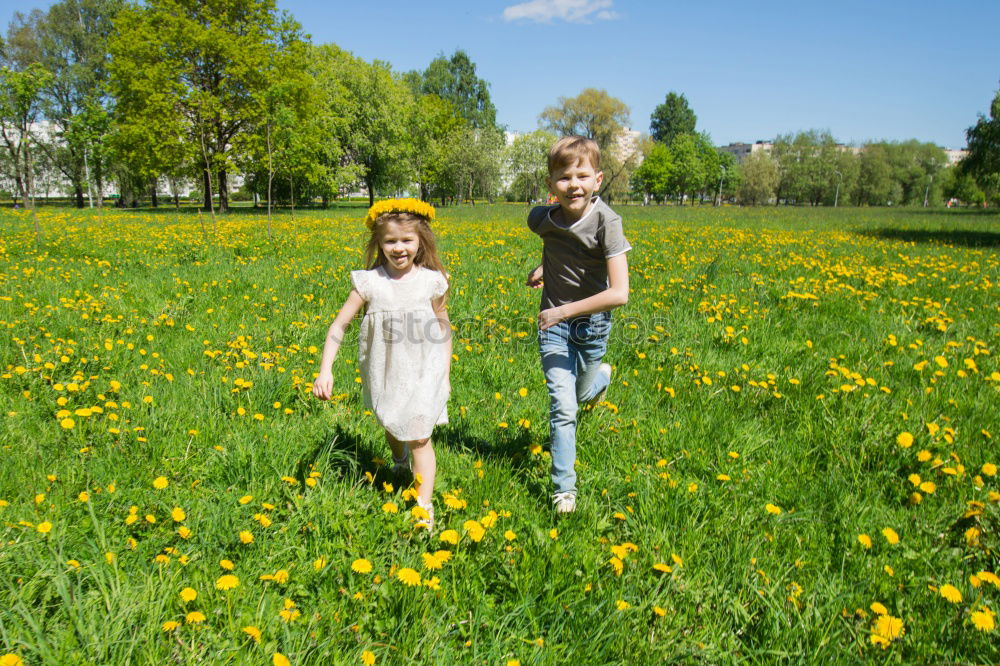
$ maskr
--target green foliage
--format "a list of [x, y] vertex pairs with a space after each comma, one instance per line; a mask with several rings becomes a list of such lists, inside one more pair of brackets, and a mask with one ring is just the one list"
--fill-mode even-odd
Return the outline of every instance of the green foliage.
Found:
[[473, 129], [490, 130], [496, 128], [496, 111], [489, 94], [489, 86], [486, 81], [478, 77], [475, 65], [464, 50], [456, 50], [449, 59], [442, 54], [435, 58], [424, 72], [420, 80], [413, 79], [409, 80], [412, 87], [419, 85], [419, 91], [423, 94], [431, 94], [449, 102], [457, 112]]
[[410, 183], [413, 143], [408, 140], [407, 125], [413, 115], [413, 99], [405, 83], [394, 75], [387, 64], [379, 61], [368, 63], [333, 45], [324, 45], [314, 51], [317, 62], [317, 80], [326, 93], [327, 108], [340, 119], [336, 124], [339, 140], [345, 156], [356, 168], [357, 177], [366, 185], [371, 203], [378, 192], [399, 190]]
[[671, 192], [673, 165], [673, 157], [670, 147], [658, 142], [653, 142], [641, 165], [632, 173], [632, 183], [633, 189], [655, 201], [663, 201]]
[[780, 181], [779, 163], [767, 151], [757, 150], [746, 157], [741, 166], [742, 184], [739, 190], [740, 203], [746, 205], [768, 204], [774, 196]]
[[545, 180], [548, 175], [547, 164], [548, 151], [558, 137], [550, 132], [543, 130], [537, 130], [531, 133], [519, 135], [504, 150], [503, 154], [505, 179], [509, 183], [507, 190], [510, 200], [517, 201], [538, 202], [544, 200], [548, 193]]
[[220, 208], [227, 208], [227, 175], [236, 165], [233, 147], [260, 122], [264, 107], [260, 102], [269, 84], [268, 74], [282, 39], [288, 36], [288, 24], [278, 13], [272, 0], [153, 0], [142, 7], [127, 7], [116, 18], [117, 33], [109, 41], [111, 88], [117, 101], [115, 143], [121, 158], [139, 172], [153, 176], [184, 163], [220, 193]]
[[611, 96], [603, 89], [587, 88], [574, 98], [559, 97], [557, 105], [548, 107], [540, 114], [539, 121], [547, 129], [561, 136], [575, 135], [590, 138], [597, 142], [602, 152], [602, 158], [614, 152], [623, 129], [628, 125], [630, 112], [628, 106], [620, 100]]
[[683, 134], [694, 134], [697, 120], [695, 113], [690, 107], [688, 101], [683, 93], [679, 94], [672, 91], [667, 94], [665, 101], [656, 107], [651, 115], [650, 128], [650, 133], [653, 139], [666, 145], [670, 145], [676, 136]]

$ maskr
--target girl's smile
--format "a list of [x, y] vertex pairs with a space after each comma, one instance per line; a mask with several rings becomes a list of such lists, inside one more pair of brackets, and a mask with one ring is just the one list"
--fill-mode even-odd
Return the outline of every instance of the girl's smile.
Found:
[[385, 268], [391, 277], [399, 278], [407, 274], [413, 267], [420, 249], [420, 241], [413, 224], [402, 224], [391, 221], [386, 223], [379, 244], [380, 249], [386, 260]]

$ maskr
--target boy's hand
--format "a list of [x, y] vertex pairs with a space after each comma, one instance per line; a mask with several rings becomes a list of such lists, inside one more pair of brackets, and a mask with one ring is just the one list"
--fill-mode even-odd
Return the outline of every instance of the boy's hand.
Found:
[[543, 276], [543, 267], [540, 265], [529, 272], [526, 282], [526, 286], [533, 288], [539, 288], [542, 286]]
[[566, 318], [561, 307], [556, 307], [543, 310], [538, 314], [538, 325], [540, 330], [545, 330], [565, 320]]
[[328, 400], [332, 394], [333, 380], [332, 373], [328, 372], [321, 372], [319, 376], [315, 381], [313, 387], [313, 392], [315, 396], [321, 400]]

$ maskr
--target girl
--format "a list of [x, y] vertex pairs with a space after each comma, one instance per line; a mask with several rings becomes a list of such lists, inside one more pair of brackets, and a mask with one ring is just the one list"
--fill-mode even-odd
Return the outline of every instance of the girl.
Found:
[[330, 398], [333, 386], [332, 365], [349, 323], [364, 305], [365, 313], [360, 325], [359, 360], [365, 402], [385, 430], [392, 453], [394, 474], [403, 473], [409, 466], [419, 484], [417, 504], [426, 513], [416, 525], [433, 530], [432, 494], [437, 464], [430, 439], [434, 425], [447, 423], [446, 403], [450, 392], [451, 328], [445, 305], [448, 282], [429, 223], [436, 214], [431, 205], [412, 199], [396, 199], [377, 203], [369, 211], [365, 221], [370, 231], [365, 260], [368, 270], [350, 272], [353, 287], [327, 333], [319, 374], [312, 391], [322, 401]]

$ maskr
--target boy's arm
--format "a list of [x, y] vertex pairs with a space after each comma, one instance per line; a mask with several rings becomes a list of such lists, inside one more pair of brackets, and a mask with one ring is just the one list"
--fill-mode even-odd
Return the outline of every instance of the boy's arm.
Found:
[[533, 288], [539, 288], [542, 286], [543, 276], [543, 265], [539, 264], [536, 268], [532, 269], [529, 273], [526, 282], [526, 286]]
[[538, 316], [538, 322], [540, 330], [545, 330], [560, 322], [577, 316], [606, 311], [627, 303], [629, 295], [629, 279], [626, 252], [607, 259], [607, 266], [609, 285], [607, 289], [584, 299], [541, 311]]
[[344, 336], [347, 327], [364, 304], [364, 300], [356, 290], [352, 289], [341, 309], [328, 329], [320, 364], [320, 373], [314, 383], [313, 390], [314, 395], [323, 401], [331, 398], [333, 381], [332, 374], [332, 365]]

